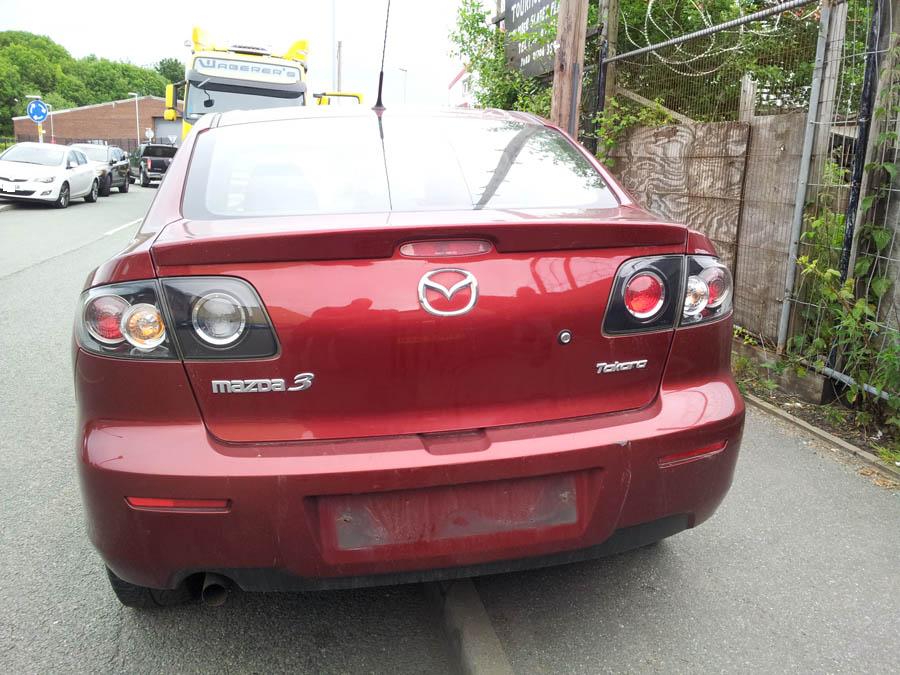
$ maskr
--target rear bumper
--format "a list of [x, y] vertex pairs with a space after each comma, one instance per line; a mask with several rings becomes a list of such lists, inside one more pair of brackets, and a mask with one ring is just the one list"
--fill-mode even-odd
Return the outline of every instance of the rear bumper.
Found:
[[[173, 587], [191, 573], [222, 571], [243, 588], [264, 590], [338, 587], [449, 577], [566, 562], [631, 548], [701, 523], [713, 513], [730, 486], [740, 444], [744, 413], [742, 400], [727, 371], [716, 379], [664, 388], [652, 405], [639, 411], [486, 430], [424, 439], [420, 436], [262, 445], [224, 444], [209, 436], [201, 421], [162, 415], [158, 422], [83, 420], [79, 448], [79, 465], [91, 539], [112, 571], [129, 582], [159, 588]], [[230, 500], [229, 508], [219, 512], [138, 510], [125, 503], [128, 496]], [[724, 449], [668, 467], [660, 467], [661, 458], [725, 442]], [[90, 377], [94, 357], [78, 354], [79, 381]], [[497, 512], [503, 518], [484, 522]]]

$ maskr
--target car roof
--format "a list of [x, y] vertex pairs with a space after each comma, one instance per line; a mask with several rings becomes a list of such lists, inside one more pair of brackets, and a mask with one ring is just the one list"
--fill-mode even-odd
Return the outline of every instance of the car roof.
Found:
[[43, 143], [27, 141], [23, 141], [15, 144], [16, 145], [27, 146], [46, 147], [50, 147], [64, 149], [70, 147], [62, 144], [54, 143], [48, 143], [50, 142]]
[[365, 105], [353, 106], [313, 106], [282, 107], [254, 110], [238, 110], [221, 113], [216, 120], [211, 121], [210, 125], [219, 127], [260, 122], [294, 120], [314, 118], [361, 118], [370, 116], [414, 118], [420, 119], [439, 118], [463, 118], [502, 121], [512, 121], [532, 125], [546, 125], [546, 121], [535, 115], [528, 113], [495, 109], [449, 108], [421, 108], [398, 106], [384, 109], [379, 112]]

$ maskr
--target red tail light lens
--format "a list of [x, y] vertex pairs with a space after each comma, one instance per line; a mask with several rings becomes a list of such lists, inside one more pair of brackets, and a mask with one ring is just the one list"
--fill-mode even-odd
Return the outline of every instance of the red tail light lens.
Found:
[[732, 280], [728, 269], [723, 266], [715, 266], [704, 269], [699, 276], [706, 282], [708, 289], [708, 301], [707, 306], [711, 308], [716, 308], [726, 303], [730, 303], [732, 291]]
[[685, 256], [676, 254], [640, 257], [627, 260], [617, 270], [603, 323], [603, 333], [607, 335], [618, 335], [671, 329], [675, 327], [678, 314], [681, 310], [678, 300], [683, 294], [684, 268]]
[[229, 500], [225, 499], [191, 499], [169, 498], [134, 497], [126, 497], [127, 503], [134, 508], [143, 509], [168, 509], [217, 511], [221, 511], [227, 509], [229, 505]]
[[727, 441], [721, 441], [706, 446], [682, 453], [677, 453], [659, 457], [657, 461], [660, 468], [669, 468], [715, 456], [723, 452], [727, 445]]
[[85, 326], [90, 335], [99, 342], [109, 345], [119, 344], [125, 339], [119, 326], [123, 315], [130, 306], [129, 302], [117, 295], [101, 295], [90, 300], [84, 307], [83, 318]]
[[488, 241], [478, 240], [442, 240], [440, 241], [430, 241], [412, 242], [404, 244], [400, 247], [400, 254], [406, 257], [422, 258], [472, 256], [488, 253], [492, 247]]
[[661, 309], [665, 301], [665, 285], [663, 281], [657, 274], [647, 271], [641, 271], [630, 278], [625, 287], [624, 296], [625, 306], [634, 317], [640, 320], [645, 320], [654, 317]]

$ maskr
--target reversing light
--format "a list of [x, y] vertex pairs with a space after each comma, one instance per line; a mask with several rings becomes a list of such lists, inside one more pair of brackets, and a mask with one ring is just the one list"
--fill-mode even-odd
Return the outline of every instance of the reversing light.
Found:
[[230, 345], [241, 337], [246, 326], [247, 318], [246, 311], [237, 299], [227, 293], [219, 292], [214, 292], [203, 296], [195, 302], [192, 311], [192, 324], [197, 335], [206, 342], [218, 347]]
[[709, 290], [705, 281], [699, 276], [692, 275], [687, 280], [683, 312], [686, 317], [693, 317], [697, 316], [707, 307], [709, 300]]
[[641, 271], [630, 278], [626, 284], [624, 291], [624, 301], [627, 309], [636, 319], [645, 320], [654, 317], [661, 309], [665, 300], [665, 283], [655, 272]]
[[165, 326], [161, 313], [157, 307], [148, 303], [139, 303], [128, 308], [122, 316], [120, 323], [120, 330], [126, 341], [134, 347], [144, 350], [151, 350], [163, 343], [166, 337]]
[[274, 327], [258, 295], [250, 284], [241, 279], [221, 276], [201, 277], [166, 277], [160, 281], [166, 296], [166, 309], [170, 318], [169, 335], [179, 346], [182, 358], [186, 360], [226, 359], [230, 360], [264, 358], [275, 355], [279, 349]]
[[85, 305], [83, 313], [83, 320], [88, 333], [100, 343], [111, 345], [119, 344], [125, 339], [120, 328], [121, 318], [130, 305], [125, 299], [117, 295], [101, 295], [92, 299]]
[[680, 325], [683, 327], [712, 321], [728, 316], [732, 310], [733, 296], [733, 282], [731, 274], [727, 267], [717, 257], [706, 255], [687, 256], [687, 277]]
[[481, 255], [489, 252], [492, 247], [488, 241], [480, 240], [442, 240], [440, 241], [425, 241], [405, 243], [400, 248], [401, 255], [408, 257], [423, 258], [468, 256]]

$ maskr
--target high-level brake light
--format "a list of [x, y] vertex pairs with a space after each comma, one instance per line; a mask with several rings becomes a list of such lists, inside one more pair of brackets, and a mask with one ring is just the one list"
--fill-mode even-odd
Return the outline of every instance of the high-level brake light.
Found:
[[444, 257], [473, 256], [488, 253], [492, 247], [490, 242], [482, 240], [440, 240], [438, 241], [425, 241], [404, 243], [400, 248], [401, 255], [408, 257], [421, 258]]

